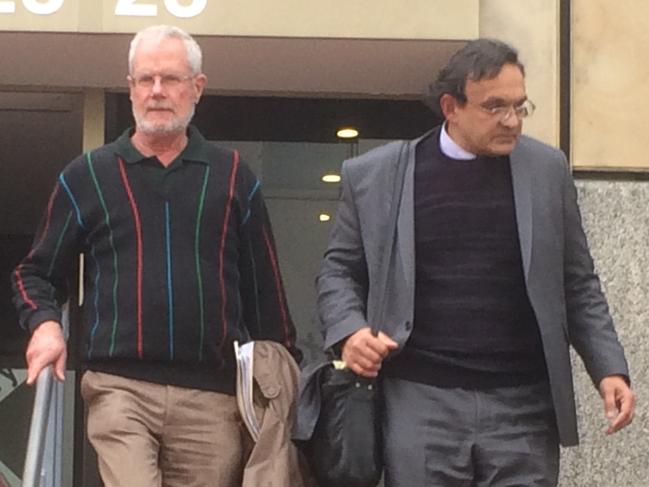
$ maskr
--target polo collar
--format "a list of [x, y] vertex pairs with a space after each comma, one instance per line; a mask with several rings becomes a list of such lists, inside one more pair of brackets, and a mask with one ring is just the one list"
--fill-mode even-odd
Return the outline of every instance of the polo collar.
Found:
[[[207, 165], [210, 161], [205, 139], [195, 126], [191, 125], [187, 129], [188, 141], [187, 145], [177, 157], [185, 161], [199, 162]], [[135, 129], [131, 127], [125, 130], [119, 138], [115, 141], [116, 147], [116, 153], [128, 164], [135, 164], [149, 158], [140, 153], [130, 141]]]

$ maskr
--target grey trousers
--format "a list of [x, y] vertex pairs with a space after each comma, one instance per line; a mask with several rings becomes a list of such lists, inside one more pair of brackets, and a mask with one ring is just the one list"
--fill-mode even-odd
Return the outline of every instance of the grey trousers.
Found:
[[544, 384], [482, 390], [446, 389], [393, 378], [385, 378], [383, 385], [385, 400], [384, 429], [385, 487], [555, 487], [558, 481], [559, 463], [559, 443], [555, 419], [548, 386]]

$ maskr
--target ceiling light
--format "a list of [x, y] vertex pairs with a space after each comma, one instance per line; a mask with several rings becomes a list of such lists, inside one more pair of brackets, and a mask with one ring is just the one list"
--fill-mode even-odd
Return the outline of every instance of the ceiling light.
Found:
[[341, 180], [341, 176], [338, 174], [331, 173], [327, 173], [322, 176], [322, 181], [326, 183], [339, 183]]
[[355, 138], [359, 136], [359, 133], [357, 129], [352, 127], [343, 127], [337, 130], [337, 137], [344, 139], [351, 139]]
[[326, 213], [321, 213], [318, 218], [320, 222], [325, 222], [330, 221], [331, 217], [330, 214]]

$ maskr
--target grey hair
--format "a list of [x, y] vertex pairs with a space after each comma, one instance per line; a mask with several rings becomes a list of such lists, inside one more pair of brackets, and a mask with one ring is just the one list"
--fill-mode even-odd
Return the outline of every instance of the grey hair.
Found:
[[524, 76], [524, 65], [519, 61], [517, 49], [497, 39], [478, 39], [469, 42], [452, 56], [445, 67], [441, 69], [435, 82], [430, 85], [428, 103], [434, 110], [441, 114], [441, 109], [438, 103], [442, 95], [449, 94], [462, 104], [467, 101], [465, 90], [467, 80], [478, 81], [485, 79], [492, 79], [499, 74], [504, 65], [512, 64], [518, 67]]
[[185, 31], [175, 26], [163, 25], [158, 25], [145, 28], [138, 32], [131, 41], [128, 57], [129, 74], [133, 74], [133, 70], [136, 51], [139, 44], [143, 39], [155, 39], [159, 40], [168, 39], [179, 39], [183, 42], [186, 52], [188, 65], [193, 75], [202, 73], [202, 52], [200, 47], [196, 41]]

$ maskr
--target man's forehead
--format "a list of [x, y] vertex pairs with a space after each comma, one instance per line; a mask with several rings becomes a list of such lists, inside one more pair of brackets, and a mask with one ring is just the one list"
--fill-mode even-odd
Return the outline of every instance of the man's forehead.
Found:
[[520, 98], [525, 96], [525, 79], [520, 69], [513, 65], [505, 65], [495, 77], [478, 80], [467, 80], [465, 88], [466, 95], [470, 98], [472, 94], [487, 98], [501, 98], [505, 99]]

